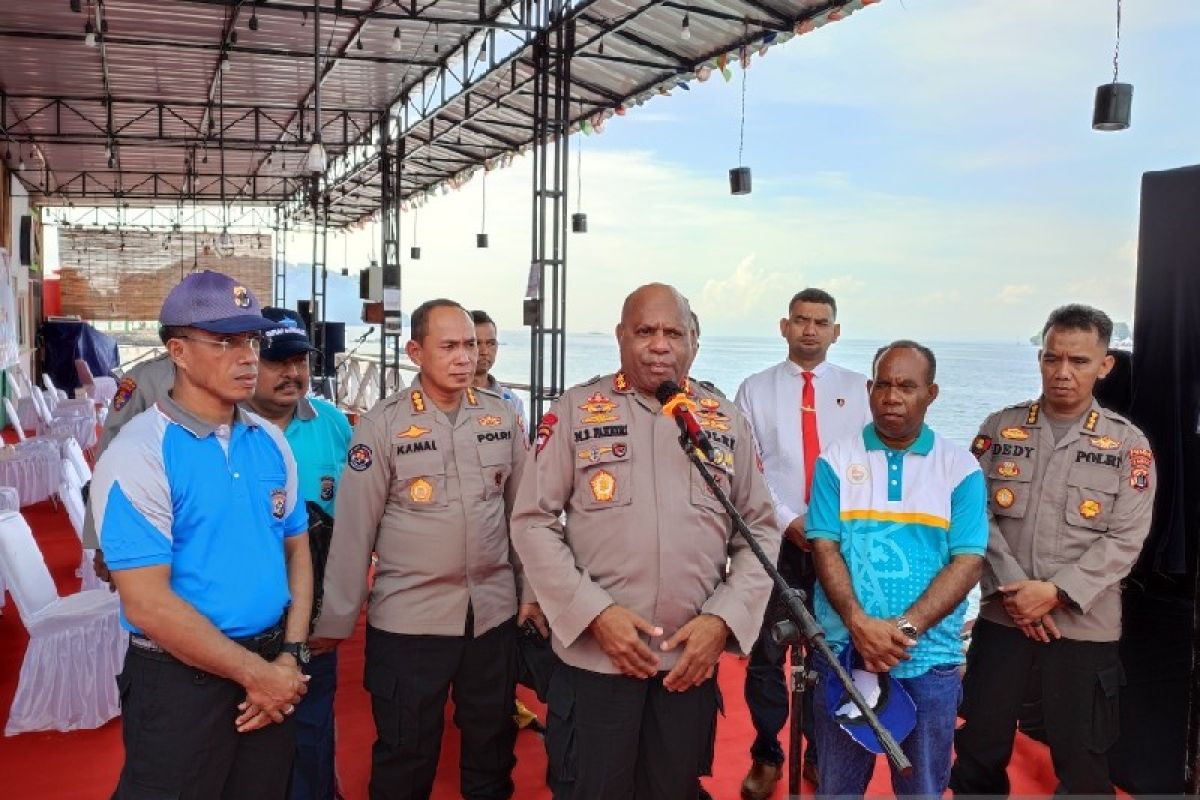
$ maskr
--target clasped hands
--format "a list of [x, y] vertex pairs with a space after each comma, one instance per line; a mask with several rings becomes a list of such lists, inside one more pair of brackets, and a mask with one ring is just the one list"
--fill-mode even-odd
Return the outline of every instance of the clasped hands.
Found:
[[238, 705], [239, 715], [234, 722], [238, 732], [245, 733], [265, 727], [270, 724], [283, 722], [286, 716], [292, 714], [306, 692], [309, 676], [302, 673], [293, 655], [284, 653], [277, 656], [271, 663], [259, 658], [250, 671], [250, 676], [244, 685], [246, 689], [246, 699]]
[[999, 590], [1003, 596], [1003, 607], [1017, 626], [1027, 638], [1046, 643], [1062, 637], [1054, 622], [1050, 612], [1062, 605], [1057, 586], [1051, 582], [1036, 580], [1021, 580], [1000, 586]]
[[[700, 614], [685, 624], [659, 646], [661, 651], [670, 652], [683, 645], [682, 655], [662, 681], [667, 691], [678, 692], [699, 686], [712, 677], [731, 631], [722, 618], [709, 614]], [[615, 604], [602, 611], [589, 625], [589, 629], [620, 674], [641, 679], [652, 677], [658, 673], [659, 659], [640, 636], [661, 637], [664, 631], [628, 609]]]

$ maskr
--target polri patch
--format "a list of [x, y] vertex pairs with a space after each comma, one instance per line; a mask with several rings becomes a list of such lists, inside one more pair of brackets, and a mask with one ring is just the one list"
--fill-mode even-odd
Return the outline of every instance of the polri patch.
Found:
[[1013, 491], [1007, 487], [1003, 487], [996, 491], [993, 498], [998, 507], [1006, 509], [1012, 506], [1015, 502], [1016, 497]]
[[978, 459], [991, 448], [993, 440], [989, 437], [984, 435], [978, 435], [974, 439], [970, 448], [971, 453]]
[[1129, 459], [1131, 467], [1131, 473], [1129, 479], [1130, 487], [1138, 491], [1143, 491], [1150, 487], [1150, 469], [1153, 457], [1151, 450], [1143, 448], [1131, 448], [1129, 452]]
[[335, 488], [335, 481], [333, 477], [328, 475], [320, 477], [320, 498], [325, 501], [333, 500]]
[[617, 484], [614, 476], [606, 470], [600, 469], [589, 480], [589, 484], [595, 500], [599, 502], [610, 502], [614, 499]]
[[550, 439], [553, 434], [553, 428], [557, 424], [558, 420], [557, 416], [552, 412], [544, 414], [538, 427], [535, 442], [535, 455], [542, 451]]
[[348, 452], [347, 463], [350, 468], [355, 471], [360, 472], [364, 471], [370, 468], [373, 462], [373, 456], [371, 448], [362, 442], [351, 447]]
[[119, 411], [127, 404], [137, 387], [137, 382], [131, 377], [123, 377], [113, 398], [112, 404], [113, 410]]
[[413, 502], [422, 504], [432, 502], [434, 495], [434, 490], [432, 484], [424, 478], [417, 478], [410, 483], [408, 489], [408, 493], [410, 498]]
[[1093, 499], [1085, 499], [1079, 504], [1078, 511], [1081, 517], [1090, 520], [1096, 518], [1102, 511], [1102, 507], [1100, 503]]
[[272, 515], [277, 519], [283, 519], [286, 506], [286, 490], [283, 488], [276, 488], [271, 490], [271, 501]]

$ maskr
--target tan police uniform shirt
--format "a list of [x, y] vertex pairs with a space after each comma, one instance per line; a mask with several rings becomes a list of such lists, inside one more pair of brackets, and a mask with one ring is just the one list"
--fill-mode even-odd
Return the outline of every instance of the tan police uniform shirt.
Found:
[[[618, 672], [587, 628], [594, 618], [613, 603], [621, 605], [664, 629], [664, 640], [701, 612], [717, 615], [727, 623], [740, 650], [748, 653], [758, 635], [772, 583], [743, 538], [735, 534], [724, 510], [680, 448], [678, 427], [655, 399], [634, 391], [620, 373], [597, 378], [568, 390], [542, 419], [537, 433], [535, 459], [527, 464], [513, 517], [513, 540], [530, 583], [552, 628], [554, 649], [567, 664], [598, 673]], [[771, 497], [761, 472], [749, 424], [731, 402], [693, 383], [690, 390], [699, 406], [697, 417], [716, 447], [716, 458], [710, 467], [770, 559], [776, 559], [780, 543]], [[646, 640], [666, 671], [674, 665], [684, 647], [663, 654], [658, 638]], [[727, 554], [732, 565], [726, 574]]]
[[[379, 556], [368, 605], [368, 622], [377, 629], [400, 634], [464, 635], [469, 606], [474, 616], [473, 635], [483, 634], [516, 614], [520, 576], [510, 552], [508, 520], [519, 474], [527, 456], [528, 441], [510, 406], [497, 396], [480, 388], [466, 391], [454, 423], [423, 394], [419, 375], [409, 387], [383, 400], [360, 418], [352, 439], [337, 495], [334, 533], [324, 579], [323, 607], [313, 635], [342, 639], [351, 634], [368, 591], [367, 576], [373, 550]], [[522, 602], [533, 602], [531, 592], [526, 591]]]
[[1064, 638], [1087, 641], [1116, 641], [1121, 634], [1121, 582], [1136, 561], [1149, 530], [1153, 506], [1155, 475], [1150, 447], [1144, 435], [1126, 419], [1094, 403], [1063, 441], [1056, 443], [1049, 423], [1037, 402], [1027, 402], [993, 413], [984, 423], [970, 449], [978, 456], [988, 484], [990, 534], [983, 580], [981, 617], [1013, 627], [997, 587], [1024, 579], [1049, 581], [1068, 594], [1074, 606], [1059, 607], [1051, 615]]
[[[136, 366], [121, 378], [104, 423], [96, 450], [97, 461], [125, 423], [161, 399], [168, 397], [174, 383], [175, 375], [174, 364], [165, 352], [151, 359]], [[84, 527], [81, 538], [83, 549], [92, 550], [100, 548], [90, 507], [84, 517]]]

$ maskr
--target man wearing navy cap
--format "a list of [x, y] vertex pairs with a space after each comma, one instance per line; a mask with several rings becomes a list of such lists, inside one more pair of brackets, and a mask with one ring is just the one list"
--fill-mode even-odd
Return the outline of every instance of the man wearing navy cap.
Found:
[[[320, 611], [321, 585], [331, 540], [335, 497], [353, 432], [344, 414], [329, 402], [309, 396], [310, 376], [309, 354], [315, 351], [296, 312], [267, 306], [262, 313], [279, 326], [264, 333], [256, 390], [247, 403], [251, 409], [283, 431], [296, 459], [300, 491], [310, 507], [309, 542], [314, 574], [313, 593], [314, 618]], [[334, 762], [334, 706], [338, 662], [336, 648], [301, 649], [301, 668], [310, 678], [307, 694], [294, 715], [296, 730], [296, 753], [290, 795], [291, 800], [334, 800], [336, 789]]]
[[96, 529], [121, 599], [121, 621], [132, 637], [119, 683], [126, 757], [114, 798], [284, 798], [294, 754], [292, 714], [308, 682], [298, 663], [310, 622], [312, 578], [305, 508], [298, 491], [296, 466], [284, 435], [260, 416], [237, 407], [255, 391], [262, 332], [278, 325], [262, 316], [254, 294], [225, 274], [203, 270], [185, 277], [167, 296], [159, 316], [176, 376], [170, 393], [123, 427], [97, 464], [91, 499]]

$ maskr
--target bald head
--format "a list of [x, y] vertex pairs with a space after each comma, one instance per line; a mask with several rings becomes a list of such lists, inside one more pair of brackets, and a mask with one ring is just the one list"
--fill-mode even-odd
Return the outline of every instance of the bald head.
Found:
[[670, 380], [683, 385], [696, 351], [690, 306], [685, 297], [668, 284], [652, 283], [638, 288], [626, 298], [616, 333], [620, 349], [622, 369], [630, 383], [640, 391], [652, 394], [663, 381]]

